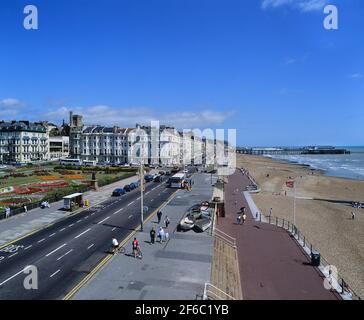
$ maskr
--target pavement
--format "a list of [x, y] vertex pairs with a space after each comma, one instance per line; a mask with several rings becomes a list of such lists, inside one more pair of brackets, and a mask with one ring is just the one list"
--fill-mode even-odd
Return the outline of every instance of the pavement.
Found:
[[[336, 300], [341, 298], [337, 293], [325, 289], [323, 285], [324, 277], [317, 267], [311, 266], [309, 258], [295, 240], [291, 238], [288, 232], [282, 228], [262, 222], [255, 221], [256, 212], [252, 212], [244, 195], [245, 187], [251, 183], [247, 176], [236, 170], [234, 175], [230, 176], [225, 189], [225, 218], [219, 218], [217, 227], [231, 236], [236, 238], [237, 246], [241, 284], [244, 300], [290, 300], [294, 299], [301, 300]], [[245, 205], [247, 212], [247, 221], [242, 226], [236, 223], [237, 212]]]
[[[120, 197], [110, 197], [111, 189], [115, 186], [110, 186], [102, 190], [107, 196], [107, 200], [95, 206], [85, 209], [78, 213], [59, 220], [39, 231], [15, 241], [10, 245], [0, 248], [0, 299], [61, 299], [98, 265], [101, 261], [110, 256], [109, 252], [112, 237], [122, 240], [137, 230], [140, 224], [140, 188], [136, 189]], [[151, 182], [146, 184], [144, 195], [144, 204], [150, 209], [143, 216], [147, 221], [149, 216], [166, 201], [171, 197], [175, 190], [166, 187], [165, 183], [157, 183]], [[23, 282], [27, 277], [30, 265], [35, 267], [37, 289], [26, 289]], [[122, 185], [127, 182], [123, 180]]]
[[[43, 228], [59, 220], [82, 211], [83, 210], [79, 210], [72, 212], [62, 210], [63, 204], [63, 200], [50, 204], [51, 208], [40, 209], [42, 208], [36, 208], [25, 213], [12, 216], [7, 219], [0, 220], [0, 248], [12, 241], [21, 237], [23, 237], [35, 231]], [[113, 190], [118, 187], [123, 186], [139, 179], [136, 175], [99, 188], [98, 191], [89, 191], [84, 194], [84, 200], [89, 199], [89, 206], [92, 206], [107, 200], [110, 196]]]
[[131, 239], [126, 245], [126, 254], [117, 254], [105, 265], [73, 296], [74, 300], [112, 299], [161, 300], [177, 299], [182, 300], [186, 299], [193, 300], [198, 296], [202, 296], [205, 283], [210, 281], [211, 267], [213, 248], [213, 238], [210, 234], [209, 229], [202, 233], [196, 233], [192, 230], [185, 232], [177, 232], [175, 228], [188, 208], [197, 203], [207, 200], [211, 200], [212, 194], [211, 177], [207, 174], [198, 174], [193, 175], [194, 183], [192, 191], [179, 190], [169, 203], [162, 210], [163, 215], [161, 221], [162, 227], [166, 214], [170, 219], [171, 223], [168, 228], [170, 236], [169, 241], [161, 244], [157, 242], [151, 246], [149, 232], [153, 226], [157, 231], [158, 225], [157, 218], [153, 217], [149, 222], [145, 224], [143, 232], [138, 232], [136, 236], [139, 241], [143, 255], [142, 261], [130, 256], [131, 250]]

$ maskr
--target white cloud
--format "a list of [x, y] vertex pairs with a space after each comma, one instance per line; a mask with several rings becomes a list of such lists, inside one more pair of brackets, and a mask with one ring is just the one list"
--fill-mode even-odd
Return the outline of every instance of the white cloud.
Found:
[[363, 74], [359, 73], [356, 73], [349, 75], [349, 78], [354, 79], [362, 79], [364, 76]]
[[23, 106], [23, 103], [17, 99], [11, 98], [0, 99], [0, 117], [5, 118], [15, 118], [19, 113], [20, 112], [19, 108]]
[[205, 128], [209, 126], [223, 124], [224, 121], [233, 115], [233, 112], [222, 112], [207, 110], [192, 112], [188, 111], [163, 113], [157, 111], [151, 108], [116, 108], [105, 105], [95, 105], [97, 106], [85, 107], [76, 107], [74, 108], [62, 107], [58, 109], [50, 111], [42, 115], [42, 117], [50, 121], [59, 122], [63, 119], [68, 120], [69, 112], [72, 111], [76, 114], [83, 114], [84, 124], [96, 124], [112, 126], [112, 125], [116, 125], [120, 127], [134, 127], [136, 123], [145, 124], [149, 124], [152, 120], [161, 122], [160, 124], [172, 125], [180, 129], [187, 128], [195, 128], [193, 127]]
[[22, 105], [22, 103], [17, 99], [11, 98], [8, 98], [0, 100], [0, 106], [9, 107], [18, 107]]
[[263, 0], [262, 3], [262, 7], [263, 9], [267, 9], [271, 7], [274, 8], [285, 6], [289, 6], [293, 8], [298, 9], [303, 12], [308, 12], [315, 11], [323, 9], [324, 6], [328, 4], [328, 0]]

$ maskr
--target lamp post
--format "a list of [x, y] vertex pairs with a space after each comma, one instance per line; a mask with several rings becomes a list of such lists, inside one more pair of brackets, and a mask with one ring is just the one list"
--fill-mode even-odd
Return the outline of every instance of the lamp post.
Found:
[[143, 231], [143, 227], [144, 213], [144, 201], [143, 197], [144, 187], [144, 166], [142, 158], [141, 157], [140, 164], [140, 180], [141, 198], [141, 221], [140, 219], [141, 227], [141, 231]]

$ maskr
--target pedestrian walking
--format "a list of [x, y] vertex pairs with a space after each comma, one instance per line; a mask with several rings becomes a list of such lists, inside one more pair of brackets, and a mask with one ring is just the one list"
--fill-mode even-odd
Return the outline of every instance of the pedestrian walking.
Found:
[[272, 208], [270, 208], [269, 213], [269, 218], [272, 214]]
[[245, 222], [247, 217], [245, 213], [244, 213], [242, 217], [243, 221], [243, 225]]
[[356, 213], [352, 212], [351, 213], [352, 220], [356, 219], [355, 218], [355, 214]]
[[163, 213], [159, 210], [157, 213], [158, 223], [159, 224], [161, 220], [162, 214]]
[[240, 225], [241, 223], [241, 217], [240, 213], [237, 217], [237, 224]]
[[160, 226], [159, 230], [158, 234], [159, 232], [160, 243], [164, 242], [165, 238], [165, 232], [163, 228], [161, 227]]
[[8, 207], [6, 207], [5, 212], [5, 217], [8, 218], [10, 217], [10, 208]]
[[150, 244], [154, 244], [155, 242], [155, 238], [156, 232], [153, 226], [152, 229], [150, 231]]
[[165, 228], [169, 228], [168, 227], [170, 223], [169, 217], [167, 215], [164, 221], [165, 225]]
[[25, 204], [23, 205], [24, 213], [27, 213], [27, 206]]

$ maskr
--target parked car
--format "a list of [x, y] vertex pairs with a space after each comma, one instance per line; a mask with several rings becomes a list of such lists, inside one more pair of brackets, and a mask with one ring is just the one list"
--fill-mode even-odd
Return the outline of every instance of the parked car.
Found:
[[126, 193], [125, 189], [121, 188], [119, 188], [115, 189], [112, 193], [112, 196], [120, 196], [125, 194]]
[[126, 185], [125, 184], [124, 189], [126, 192], [130, 192], [132, 189], [131, 190], [130, 185]]
[[153, 176], [149, 174], [148, 174], [144, 176], [145, 182], [149, 182], [153, 181]]
[[134, 183], [130, 183], [129, 186], [131, 190], [133, 190], [137, 188], [136, 184]]
[[166, 172], [162, 170], [160, 172], [159, 170], [159, 175], [165, 175]]
[[170, 176], [171, 175], [171, 171], [166, 171], [165, 174], [166, 176]]
[[163, 176], [159, 175], [155, 177], [154, 177], [153, 181], [156, 182], [162, 182], [163, 180]]

